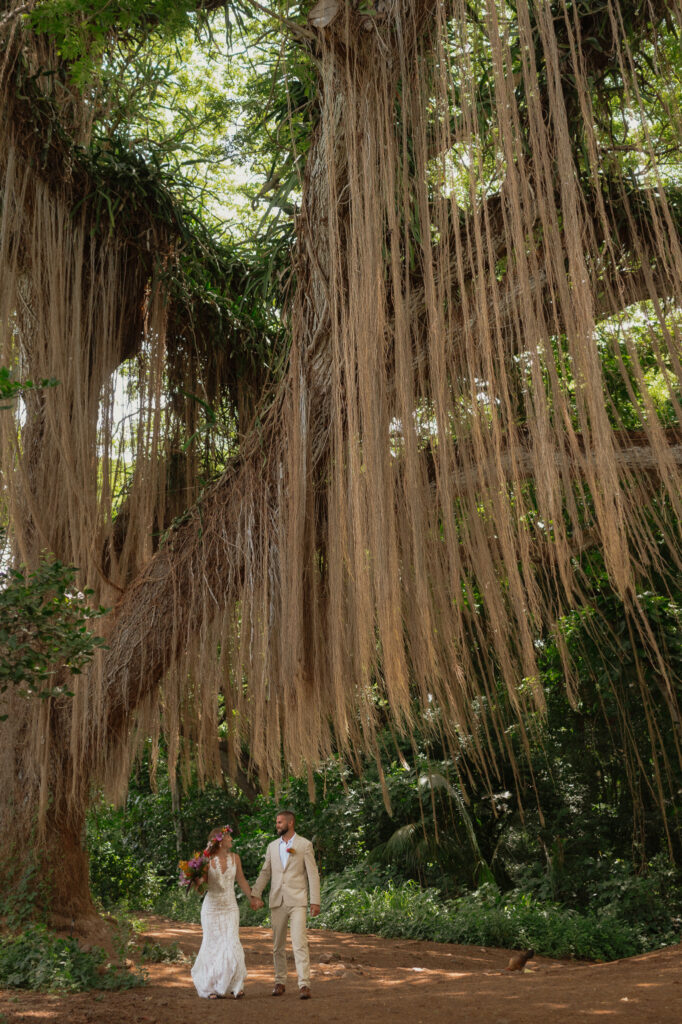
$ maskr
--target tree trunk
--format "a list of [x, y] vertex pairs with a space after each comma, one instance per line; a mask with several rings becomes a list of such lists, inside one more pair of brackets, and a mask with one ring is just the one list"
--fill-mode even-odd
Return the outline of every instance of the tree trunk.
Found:
[[[36, 910], [48, 909], [55, 927], [72, 929], [83, 935], [97, 934], [102, 930], [90, 896], [88, 857], [84, 844], [86, 803], [80, 795], [70, 791], [73, 768], [70, 762], [68, 722], [55, 715], [50, 701], [40, 702], [36, 698], [26, 699], [9, 692], [3, 696], [3, 709], [9, 716], [2, 726], [2, 776], [5, 781], [0, 796], [0, 839], [6, 852], [0, 871], [5, 890], [10, 892], [25, 872], [33, 873], [30, 895]], [[44, 746], [49, 752], [49, 761], [39, 764], [28, 752], [33, 748], [35, 731], [45, 741]]]

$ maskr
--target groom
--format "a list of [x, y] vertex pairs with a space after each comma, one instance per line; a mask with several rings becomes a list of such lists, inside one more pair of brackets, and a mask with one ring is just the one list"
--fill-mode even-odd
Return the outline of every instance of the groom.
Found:
[[284, 994], [287, 973], [286, 952], [286, 932], [289, 923], [298, 979], [300, 999], [311, 998], [309, 957], [306, 924], [306, 914], [309, 890], [311, 917], [320, 914], [320, 882], [311, 842], [295, 833], [295, 815], [290, 811], [281, 811], [276, 814], [275, 829], [279, 838], [269, 844], [263, 867], [251, 891], [251, 905], [255, 908], [262, 907], [261, 894], [270, 881], [271, 885], [269, 900], [273, 933], [275, 984], [272, 994], [278, 996]]

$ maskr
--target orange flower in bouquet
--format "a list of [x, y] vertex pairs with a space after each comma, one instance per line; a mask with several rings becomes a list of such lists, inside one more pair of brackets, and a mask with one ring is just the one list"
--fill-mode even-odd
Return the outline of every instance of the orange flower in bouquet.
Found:
[[179, 875], [178, 884], [188, 891], [195, 882], [197, 888], [206, 881], [208, 872], [209, 858], [205, 853], [195, 852], [192, 857], [187, 860], [181, 860], [178, 865], [179, 869]]

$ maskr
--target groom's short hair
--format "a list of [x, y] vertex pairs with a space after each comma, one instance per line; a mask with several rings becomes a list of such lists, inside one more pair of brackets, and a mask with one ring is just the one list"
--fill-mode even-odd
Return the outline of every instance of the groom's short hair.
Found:
[[294, 812], [288, 809], [281, 810], [277, 810], [276, 817], [280, 816], [284, 816], [290, 819], [295, 823], [295, 816]]

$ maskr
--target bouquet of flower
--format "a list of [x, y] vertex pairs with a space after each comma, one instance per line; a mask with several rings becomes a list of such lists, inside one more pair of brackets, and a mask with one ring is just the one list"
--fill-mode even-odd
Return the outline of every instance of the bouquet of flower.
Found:
[[195, 852], [190, 860], [181, 860], [178, 865], [179, 869], [179, 875], [178, 884], [188, 891], [192, 887], [192, 883], [196, 883], [197, 890], [206, 881], [208, 870], [209, 859], [205, 851], [201, 853]]
[[207, 880], [209, 863], [211, 858], [218, 851], [225, 834], [232, 834], [232, 828], [227, 824], [220, 830], [220, 834], [213, 836], [206, 847], [202, 852], [194, 852], [193, 856], [188, 860], [179, 861], [179, 875], [178, 884], [188, 891], [195, 882], [197, 891]]

